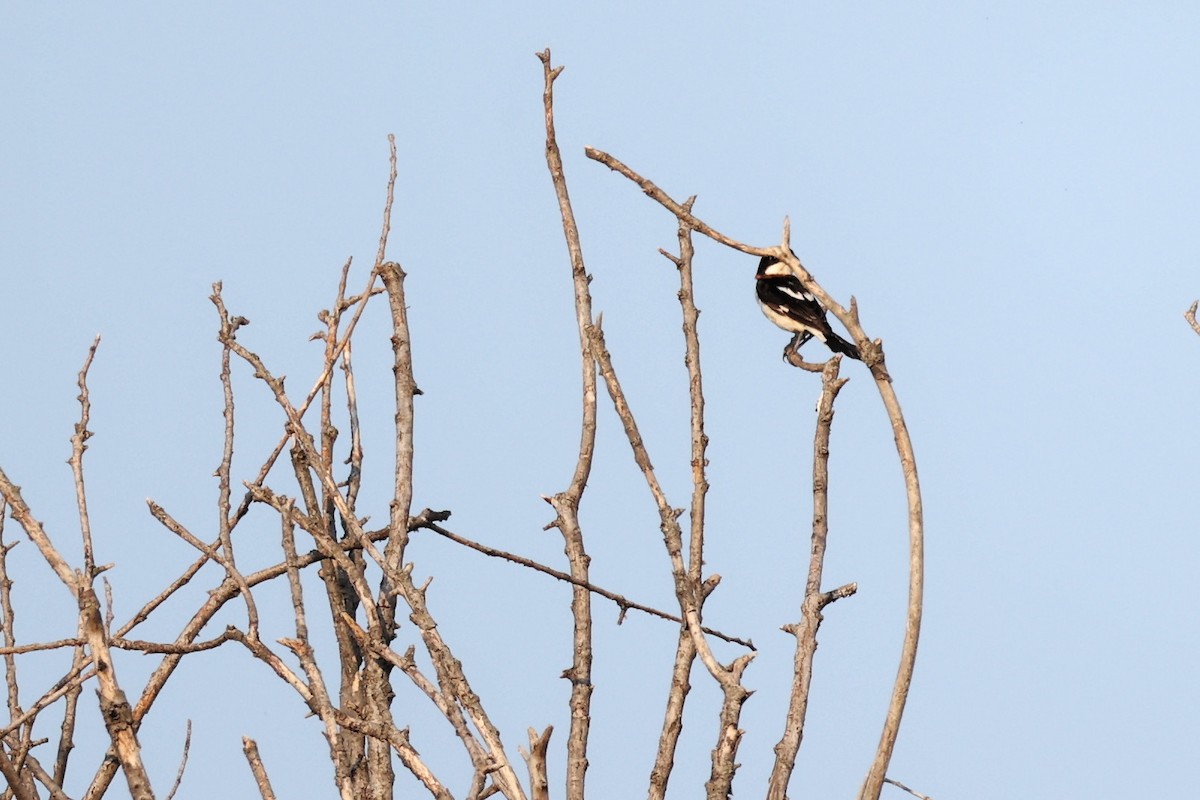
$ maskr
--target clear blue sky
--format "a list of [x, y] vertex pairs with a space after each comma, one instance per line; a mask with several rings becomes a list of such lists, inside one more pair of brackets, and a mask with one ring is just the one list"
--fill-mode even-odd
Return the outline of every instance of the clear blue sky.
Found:
[[[419, 397], [417, 507], [451, 508], [454, 530], [561, 566], [561, 547], [539, 495], [565, 489], [577, 448], [578, 370], [568, 265], [543, 153], [539, 49], [567, 67], [557, 86], [559, 139], [610, 347], [672, 503], [688, 501], [686, 399], [674, 271], [655, 249], [675, 247], [674, 221], [630, 184], [582, 156], [585, 143], [611, 151], [680, 199], [698, 193], [697, 214], [727, 234], [758, 245], [775, 244], [789, 215], [796, 252], [835, 297], [857, 296], [868, 333], [882, 337], [917, 450], [927, 509], [928, 603], [917, 673], [891, 775], [938, 799], [1170, 796], [1191, 787], [1198, 729], [1196, 471], [1200, 344], [1181, 314], [1200, 293], [1198, 258], [1200, 11], [1188, 3], [762, 3], [745, 7], [696, 2], [578, 6], [520, 3], [485, 9], [443, 4], [92, 6], [11, 8], [0, 33], [0, 261], [7, 332], [0, 409], [0, 461], [60, 543], [77, 552], [67, 441], [77, 414], [74, 379], [93, 335], [105, 337], [92, 372], [91, 502], [100, 563], [107, 562], [122, 620], [193, 556], [145, 513], [149, 496], [205, 537], [213, 532], [221, 429], [218, 349], [209, 284], [223, 279], [229, 308], [254, 322], [240, 335], [301, 393], [318, 371], [319, 347], [306, 342], [348, 256], [360, 286], [375, 252], [387, 170], [387, 133], [396, 133], [400, 158], [391, 252], [407, 271]], [[696, 267], [712, 439], [708, 569], [724, 576], [707, 621], [761, 646], [749, 672], [737, 796], [761, 796], [781, 724], [794, 642], [777, 628], [796, 618], [807, 549], [811, 433], [818, 380], [780, 363], [786, 336], [766, 323], [752, 300], [753, 259], [701, 242]], [[852, 797], [871, 759], [894, 674], [903, 622], [906, 532], [899, 472], [878, 398], [860, 364], [850, 362], [835, 427], [828, 587], [857, 580], [860, 594], [827, 609], [807, 733], [791, 796]], [[429, 600], [515, 755], [526, 728], [556, 724], [554, 792], [560, 791], [569, 655], [566, 588], [420, 535], [410, 552], [420, 574], [436, 574]], [[280, 796], [333, 795], [318, 724], [263, 666], [234, 648], [188, 660], [141, 731], [158, 791], [173, 779], [186, 717], [194, 720], [192, 759], [180, 797], [253, 796], [239, 737], [256, 737]], [[634, 616], [617, 628], [613, 610], [597, 602], [596, 715], [589, 782], [595, 798], [639, 797], [645, 790], [675, 635], [670, 626]], [[609, 408], [583, 516], [597, 582], [667, 608], [673, 601], [655, 513]], [[386, 313], [368, 312], [356, 354], [373, 477], [360, 507], [385, 520], [390, 426]], [[26, 542], [13, 555], [21, 638], [72, 636], [69, 598]], [[280, 413], [241, 368], [236, 478], [250, 478], [280, 431]], [[716, 694], [699, 673], [672, 797], [698, 796], [714, 736]], [[457, 747], [404, 686], [395, 713], [412, 721], [414, 742], [461, 797], [470, 777]], [[266, 563], [278, 541], [277, 522], [260, 512], [243, 525], [245, 558]], [[212, 572], [141, 635], [168, 637], [218, 574]], [[103, 742], [80, 734], [74, 780], [94, 770]], [[62, 670], [60, 657], [24, 673], [25, 700]], [[153, 661], [130, 654], [117, 665], [132, 692]], [[267, 593], [259, 602], [275, 611], [273, 636], [289, 634], [285, 597]]]

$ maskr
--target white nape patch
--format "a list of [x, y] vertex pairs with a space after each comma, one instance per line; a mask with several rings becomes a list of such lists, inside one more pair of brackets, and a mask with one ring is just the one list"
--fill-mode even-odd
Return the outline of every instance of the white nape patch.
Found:
[[770, 276], [790, 275], [794, 273], [782, 262], [777, 261], [772, 263], [764, 270], [764, 274]]

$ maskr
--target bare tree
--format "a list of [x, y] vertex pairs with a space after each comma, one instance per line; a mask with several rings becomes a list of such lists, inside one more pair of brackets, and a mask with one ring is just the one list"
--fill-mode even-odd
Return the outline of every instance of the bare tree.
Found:
[[[110, 745], [83, 797], [102, 798], [120, 769], [133, 798], [155, 797], [142, 760], [138, 729], [184, 657], [218, 647], [239, 647], [292, 690], [322, 725], [337, 794], [343, 798], [391, 798], [398, 765], [437, 799], [453, 797], [448, 785], [468, 783], [467, 798], [549, 799], [548, 760], [565, 758], [567, 800], [584, 800], [592, 720], [593, 599], [673, 622], [676, 642], [661, 730], [647, 789], [651, 800], [667, 797], [697, 659], [721, 693], [706, 796], [714, 800], [730, 797], [738, 765], [741, 712], [752, 691], [743, 683], [757, 651], [749, 640], [704, 625], [704, 607], [721, 580], [703, 569], [707, 478], [704, 383], [693, 283], [693, 235], [698, 233], [746, 254], [777, 257], [846, 326], [862, 354], [891, 421], [908, 497], [911, 553], [908, 616], [900, 664], [879, 744], [859, 797], [878, 798], [886, 776], [911, 680], [920, 626], [923, 579], [922, 510], [915, 458], [880, 341], [866, 335], [853, 297], [847, 309], [832, 299], [792, 253], [786, 220], [779, 245], [756, 247], [731, 239], [694, 216], [694, 197], [679, 203], [614, 157], [589, 147], [585, 155], [622, 174], [677, 218], [678, 254], [660, 251], [676, 267], [689, 392], [691, 496], [686, 508], [672, 505], [655, 470], [592, 303], [586, 267], [554, 128], [554, 85], [563, 68], [552, 66], [549, 50], [541, 53], [547, 160], [567, 246], [579, 340], [582, 408], [578, 459], [564, 490], [545, 497], [563, 540], [566, 570], [473, 540], [445, 527], [450, 511], [412, 511], [416, 385], [403, 268], [386, 256], [398, 156], [391, 139], [391, 170], [377, 256], [362, 291], [349, 295], [350, 262], [345, 263], [332, 304], [321, 313], [323, 354], [318, 380], [302, 395], [292, 395], [264, 358], [238, 338], [248, 319], [228, 311], [218, 282], [211, 297], [217, 315], [225, 421], [222, 457], [217, 469], [219, 524], [215, 532], [200, 536], [152, 500], [148, 511], [162, 527], [197, 551], [193, 562], [121, 625], [102, 613], [95, 583], [108, 567], [97, 565], [89, 520], [84, 464], [90, 413], [87, 377], [100, 341], [94, 341], [79, 375], [80, 417], [70, 441], [83, 564], [72, 567], [5, 472], [0, 471], [2, 503], [78, 605], [78, 634], [72, 639], [22, 644], [16, 639], [7, 543], [0, 513], [0, 617], [10, 718], [0, 731], [0, 766], [11, 798], [62, 797], [83, 685], [94, 682]], [[553, 727], [528, 728], [523, 782], [464, 665], [443, 635], [408, 552], [411, 533], [421, 529], [478, 552], [571, 584], [570, 727], [561, 756], [550, 748]], [[593, 583], [579, 512], [594, 460], [600, 384], [612, 403], [658, 515], [678, 609], [660, 610]], [[794, 677], [766, 796], [784, 800], [804, 733], [818, 631], [827, 605], [856, 593], [855, 583], [824, 590], [821, 575], [828, 536], [828, 463], [835, 400], [848, 379], [840, 377], [841, 358], [811, 365], [793, 351], [791, 363], [821, 376], [813, 449], [813, 515], [810, 559], [798, 619], [783, 626], [795, 638]], [[391, 320], [395, 455], [387, 526], [370, 530], [358, 502], [363, 476], [363, 451], [352, 352], [352, 339], [366, 306], [384, 294]], [[235, 505], [233, 463], [237, 419], [232, 364], [248, 364], [286, 421], [279, 439]], [[439, 777], [413, 746], [405, 720], [398, 719], [391, 703], [398, 692], [425, 698], [461, 743], [472, 774]], [[224, 575], [168, 642], [139, 640], [132, 634], [211, 561]], [[280, 546], [275, 564], [247, 572], [237, 558], [238, 528], [253, 506], [270, 508], [278, 518]], [[23, 655], [70, 648], [71, 668], [29, 704], [22, 703], [19, 689], [33, 680], [19, 662]], [[292, 634], [272, 642], [261, 639], [256, 591], [273, 584], [285, 586], [292, 604]], [[122, 684], [118, 651], [155, 655], [158, 664], [131, 703]], [[243, 737], [244, 753], [262, 798], [274, 797], [268, 770], [253, 739]], [[213, 617], [232, 603], [244, 608], [244, 623], [209, 633]], [[54, 765], [44, 765], [46, 738], [52, 712], [59, 723]], [[713, 652], [714, 639], [737, 644], [745, 652], [725, 664]], [[287, 488], [267, 478], [285, 453], [291, 477]], [[304, 572], [316, 569], [324, 602], [305, 592]], [[317, 654], [336, 651], [337, 677], [322, 671]], [[314, 614], [333, 640], [311, 634]], [[174, 787], [185, 777], [186, 746]], [[414, 623], [401, 636], [400, 615]]]

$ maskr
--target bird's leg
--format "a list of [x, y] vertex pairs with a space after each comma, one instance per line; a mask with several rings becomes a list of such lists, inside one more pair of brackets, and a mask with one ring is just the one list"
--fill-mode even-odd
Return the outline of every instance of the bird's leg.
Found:
[[784, 349], [782, 356], [783, 360], [790, 361], [789, 356], [794, 353], [798, 355], [799, 348], [813, 337], [813, 333], [806, 331], [801, 331], [796, 333], [790, 343]]

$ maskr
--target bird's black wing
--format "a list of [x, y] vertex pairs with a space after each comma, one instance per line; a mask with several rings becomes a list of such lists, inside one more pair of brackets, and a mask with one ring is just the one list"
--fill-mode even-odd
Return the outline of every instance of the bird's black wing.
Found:
[[814, 296], [808, 292], [794, 275], [763, 275], [758, 278], [756, 290], [759, 301], [772, 311], [819, 335], [823, 339], [827, 338], [832, 332], [824, 310]]

